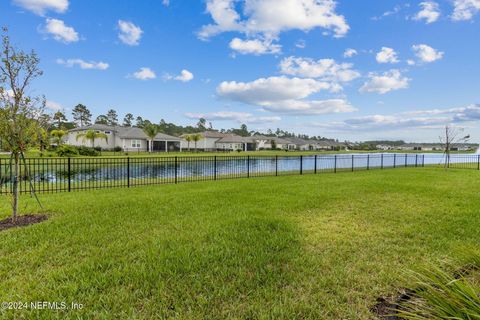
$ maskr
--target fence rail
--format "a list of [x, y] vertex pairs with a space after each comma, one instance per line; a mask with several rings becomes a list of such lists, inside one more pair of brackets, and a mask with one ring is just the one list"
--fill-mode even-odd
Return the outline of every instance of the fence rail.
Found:
[[[74, 158], [28, 158], [21, 167], [19, 178], [19, 189], [21, 193], [28, 193], [33, 190], [38, 193], [57, 192], [69, 192], [90, 189], [127, 187], [142, 185], [176, 183], [197, 181], [274, 176], [313, 174], [406, 167], [422, 167], [426, 165], [441, 165], [445, 158], [438, 155], [412, 154], [394, 154], [311, 155], [305, 156], [214, 156], [168, 157]], [[3, 158], [0, 162], [0, 194], [12, 193], [14, 177], [11, 160]], [[452, 155], [449, 166], [459, 168], [480, 169], [480, 155]]]

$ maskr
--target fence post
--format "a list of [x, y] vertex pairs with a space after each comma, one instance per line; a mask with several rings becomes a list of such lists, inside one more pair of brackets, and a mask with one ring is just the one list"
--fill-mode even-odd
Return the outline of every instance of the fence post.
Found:
[[127, 157], [127, 186], [129, 189], [130, 185], [130, 157]]
[[71, 192], [71, 159], [69, 156], [68, 161], [68, 171], [67, 175], [68, 179], [68, 192]]
[[315, 155], [314, 158], [315, 163], [314, 166], [314, 173], [317, 174], [317, 155]]
[[405, 167], [409, 166], [407, 164], [407, 158], [408, 160], [407, 156], [409, 155], [405, 154]]
[[352, 166], [351, 170], [353, 173], [354, 169], [354, 156], [352, 153]]
[[300, 158], [300, 175], [304, 174], [303, 173], [303, 155], [301, 155]]
[[422, 158], [422, 167], [426, 166], [425, 165], [425, 153]]
[[175, 184], [179, 183], [178, 182], [178, 158], [179, 157], [175, 156], [174, 163], [174, 174]]
[[337, 171], [337, 155], [334, 155], [334, 173], [338, 172]]
[[415, 161], [415, 167], [419, 166], [418, 165], [418, 154], [416, 154]]
[[369, 168], [370, 166], [370, 154], [368, 154], [367, 157], [367, 170], [371, 169]]
[[480, 155], [478, 155], [477, 158], [477, 170], [480, 170]]
[[383, 158], [384, 158], [384, 154], [382, 152], [381, 157], [381, 169], [385, 168], [384, 167], [384, 163]]
[[250, 178], [250, 155], [248, 155], [247, 158], [247, 178]]
[[275, 158], [276, 159], [275, 162], [275, 175], [278, 176], [278, 155], [276, 155]]
[[393, 168], [396, 168], [396, 153], [394, 153], [394, 159]]
[[214, 156], [214, 180], [217, 180], [217, 156]]

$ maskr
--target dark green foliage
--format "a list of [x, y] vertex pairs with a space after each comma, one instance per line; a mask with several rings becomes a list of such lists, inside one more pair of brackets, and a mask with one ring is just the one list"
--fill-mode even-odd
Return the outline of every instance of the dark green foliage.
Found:
[[69, 145], [62, 145], [56, 148], [56, 154], [61, 157], [71, 157], [79, 155], [79, 151], [76, 147]]

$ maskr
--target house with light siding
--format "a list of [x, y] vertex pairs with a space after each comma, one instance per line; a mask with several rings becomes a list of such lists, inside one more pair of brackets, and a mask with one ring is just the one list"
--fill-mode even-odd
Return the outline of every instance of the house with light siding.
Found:
[[181, 143], [182, 139], [161, 133], [157, 134], [152, 141], [143, 131], [141, 128], [135, 127], [113, 126], [94, 124], [95, 125], [85, 126], [69, 130], [65, 140], [66, 144], [74, 146], [83, 146], [92, 147], [92, 142], [82, 137], [89, 129], [106, 135], [108, 139], [96, 139], [93, 146], [102, 148], [104, 150], [113, 150], [120, 147], [124, 152], [149, 151], [150, 147], [150, 143], [152, 143], [152, 148], [154, 152], [162, 152], [181, 151]]

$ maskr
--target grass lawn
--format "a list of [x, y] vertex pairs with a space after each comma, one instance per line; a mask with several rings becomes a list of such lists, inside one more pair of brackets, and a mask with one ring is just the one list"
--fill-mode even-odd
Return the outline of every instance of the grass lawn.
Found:
[[[52, 301], [83, 304], [83, 309], [62, 311], [0, 311], [0, 318], [81, 319], [143, 319], [176, 317], [180, 319], [372, 319], [370, 309], [378, 296], [394, 293], [396, 289], [411, 285], [403, 276], [403, 271], [451, 257], [462, 247], [472, 247], [480, 245], [480, 196], [480, 172], [472, 170], [444, 170], [432, 168], [404, 169], [334, 174], [231, 180], [41, 195], [49, 220], [29, 227], [0, 232], [0, 301]], [[8, 201], [1, 197], [0, 218], [8, 216]], [[23, 211], [40, 211], [31, 200], [22, 203]]]

